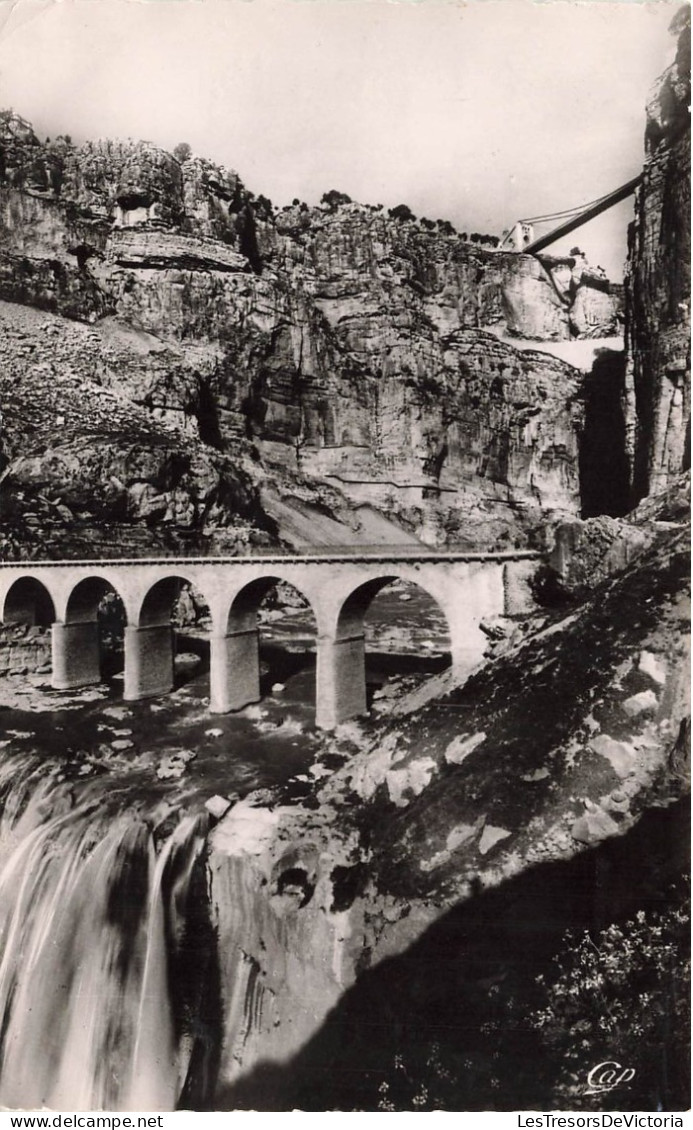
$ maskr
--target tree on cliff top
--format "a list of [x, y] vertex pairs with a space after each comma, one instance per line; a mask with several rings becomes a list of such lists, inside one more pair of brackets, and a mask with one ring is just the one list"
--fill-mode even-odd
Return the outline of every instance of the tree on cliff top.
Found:
[[439, 219], [436, 222], [439, 230], [445, 234], [450, 235], [455, 235], [456, 233], [455, 229], [451, 222], [447, 220]]
[[340, 205], [352, 203], [350, 196], [337, 190], [330, 190], [325, 192], [321, 198], [321, 202], [327, 205], [331, 210], [335, 210]]
[[182, 142], [177, 144], [173, 151], [173, 155], [178, 162], [182, 164], [192, 156], [192, 147], [186, 142]]
[[264, 218], [269, 219], [273, 216], [273, 205], [271, 200], [262, 194], [261, 194], [256, 197], [254, 206], [256, 214]]
[[416, 218], [414, 214], [406, 204], [400, 204], [388, 210], [388, 213], [391, 217], [400, 221], [409, 220], [415, 220]]

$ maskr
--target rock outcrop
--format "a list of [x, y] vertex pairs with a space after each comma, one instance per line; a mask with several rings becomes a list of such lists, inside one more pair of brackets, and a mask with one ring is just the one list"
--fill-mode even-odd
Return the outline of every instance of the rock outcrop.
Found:
[[686, 528], [690, 512], [690, 473], [681, 473], [667, 488], [644, 501], [624, 519], [616, 520], [607, 515], [559, 524], [553, 532], [554, 542], [549, 559], [548, 590], [555, 598], [585, 596], [600, 582], [623, 569], [656, 541], [664, 530]]
[[647, 107], [646, 158], [642, 183], [636, 195], [636, 219], [631, 228], [626, 284], [626, 402], [633, 505], [649, 493], [667, 485], [671, 478], [690, 465], [690, 113], [690, 10], [687, 6], [676, 18], [671, 29], [679, 35], [676, 59], [657, 83]]

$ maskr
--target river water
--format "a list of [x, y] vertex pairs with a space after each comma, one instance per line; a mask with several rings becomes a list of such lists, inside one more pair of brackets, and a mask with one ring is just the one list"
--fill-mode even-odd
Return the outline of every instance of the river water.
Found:
[[[289, 779], [306, 771], [319, 753], [321, 738], [314, 728], [315, 679], [312, 623], [309, 614], [298, 608], [289, 614], [267, 612], [262, 629], [263, 701], [234, 715], [210, 716], [205, 648], [193, 631], [180, 639], [176, 690], [163, 700], [123, 704], [121, 677], [82, 692], [53, 692], [38, 679], [8, 681], [0, 711], [0, 1105], [14, 1109], [173, 1110], [183, 1099], [191, 1106], [215, 1051], [200, 1045], [200, 1013], [205, 1001], [204, 924], [204, 850], [211, 819], [205, 804], [213, 797], [231, 800], [259, 788], [286, 789]], [[446, 636], [442, 619], [419, 591], [393, 587], [377, 597], [367, 632], [369, 689], [374, 692], [396, 673], [411, 678], [435, 672], [445, 663]]]

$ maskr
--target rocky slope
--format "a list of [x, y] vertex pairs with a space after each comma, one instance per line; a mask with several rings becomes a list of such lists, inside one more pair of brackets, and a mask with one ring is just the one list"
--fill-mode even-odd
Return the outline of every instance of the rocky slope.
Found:
[[671, 27], [679, 35], [676, 60], [657, 83], [647, 108], [646, 155], [643, 180], [637, 194], [635, 219], [630, 231], [629, 259], [626, 280], [627, 325], [626, 345], [627, 359], [625, 398], [633, 502], [666, 485], [675, 474], [690, 465], [690, 110], [690, 8], [683, 9]]
[[[242, 466], [250, 444], [267, 476], [267, 508], [288, 538], [302, 537], [290, 515], [295, 501], [337, 518], [357, 505], [395, 521], [395, 528], [376, 522], [379, 540], [397, 540], [397, 528], [436, 544], [451, 541], [484, 544], [525, 541], [550, 512], [578, 514], [581, 505], [578, 457], [584, 426], [581, 372], [550, 354], [512, 348], [511, 339], [560, 342], [618, 333], [620, 295], [579, 260], [538, 259], [493, 251], [462, 239], [448, 224], [417, 220], [404, 208], [389, 215], [331, 192], [317, 209], [297, 204], [279, 211], [248, 193], [236, 175], [194, 156], [180, 162], [150, 144], [98, 142], [75, 147], [64, 137], [41, 145], [28, 124], [7, 112], [0, 116], [0, 299], [18, 309], [29, 306], [60, 317], [60, 372], [91, 379], [228, 458], [226, 466]], [[41, 364], [46, 337], [32, 334], [21, 314], [16, 369], [28, 355]], [[91, 324], [94, 333], [79, 336], [64, 320]], [[116, 460], [102, 475], [120, 477]], [[374, 539], [373, 522], [366, 520], [364, 537]], [[341, 540], [360, 536], [347, 526]]]
[[2, 532], [0, 542], [4, 556], [65, 556], [65, 552], [87, 556], [195, 549], [234, 552], [269, 538], [271, 528], [262, 511], [250, 461], [239, 454], [235, 460], [204, 444], [169, 419], [158, 417], [106, 384], [104, 373], [118, 372], [123, 352], [131, 356], [138, 344], [135, 337], [103, 320], [91, 328], [28, 308], [0, 303], [0, 366], [3, 391], [2, 437], [4, 465], [1, 493]]
[[[666, 522], [677, 500], [665, 497], [654, 514], [632, 520], [644, 539], [630, 566], [613, 571], [583, 600], [571, 599], [509, 633], [493, 658], [462, 687], [444, 676], [398, 700], [393, 716], [376, 726], [345, 725], [308, 774], [273, 798], [251, 796], [234, 807], [212, 837], [209, 869], [220, 955], [225, 1018], [221, 1081], [225, 1103], [326, 1109], [350, 1102], [378, 1109], [377, 1079], [392, 1078], [396, 1058], [429, 1040], [451, 1055], [484, 1045], [482, 1020], [467, 1033], [464, 1012], [479, 992], [488, 1003], [488, 986], [539, 973], [546, 949], [568, 925], [607, 926], [642, 903], [664, 904], [668, 885], [685, 865], [685, 838], [676, 845], [641, 844], [643, 890], [632, 878], [621, 883], [606, 851], [598, 883], [594, 873], [597, 846], [623, 837], [631, 867], [640, 822], [652, 807], [670, 811], [687, 787], [688, 703], [689, 531], [686, 524]], [[523, 1067], [528, 1093], [507, 1077], [494, 1097], [492, 1056], [456, 1079], [452, 1101], [505, 1109], [551, 1105], [537, 1073], [536, 1033], [526, 1021]], [[477, 901], [497, 888], [495, 917], [432, 956], [447, 972], [427, 970], [424, 938], [451, 913], [474, 918]], [[535, 869], [551, 866], [556, 874], [547, 888]], [[579, 888], [566, 898], [568, 873], [580, 874]], [[507, 895], [515, 882], [523, 894]]]

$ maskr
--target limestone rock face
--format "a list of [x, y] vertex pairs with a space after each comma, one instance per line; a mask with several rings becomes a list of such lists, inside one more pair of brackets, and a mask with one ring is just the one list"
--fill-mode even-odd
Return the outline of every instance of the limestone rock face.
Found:
[[649, 547], [655, 536], [655, 530], [605, 516], [560, 524], [555, 532], [555, 543], [551, 557], [551, 565], [558, 575], [563, 593], [583, 595], [591, 590], [596, 583], [625, 568], [632, 559]]
[[36, 185], [41, 186], [45, 183], [39, 173], [43, 151], [31, 125], [17, 114], [12, 111], [1, 111], [0, 116], [0, 144], [2, 148], [2, 159], [1, 166], [3, 180], [20, 187], [24, 185]]
[[51, 659], [51, 629], [23, 624], [8, 624], [0, 626], [0, 676], [43, 673], [50, 671]]
[[183, 215], [183, 180], [180, 165], [171, 155], [147, 143], [97, 141], [66, 152], [63, 157], [60, 193], [62, 198], [73, 201], [92, 218], [102, 218], [118, 226], [129, 226], [141, 222], [156, 222], [167, 225], [180, 223]]
[[[0, 386], [2, 390], [2, 453], [4, 466], [2, 490], [3, 556], [47, 555], [53, 546], [59, 554], [136, 551], [160, 548], [233, 552], [266, 529], [248, 455], [240, 444], [234, 460], [201, 440], [185, 374], [165, 373], [178, 395], [166, 413], [156, 409], [156, 382], [169, 355], [148, 364], [148, 343], [105, 320], [92, 327], [27, 308], [0, 302]], [[133, 382], [145, 374], [152, 384], [143, 387], [150, 409], [107, 387], [110, 379], [124, 370]]]
[[[260, 468], [270, 471], [280, 497], [311, 494], [318, 506], [336, 495], [346, 509], [365, 505], [385, 515], [409, 536], [434, 544], [525, 544], [548, 510], [569, 518], [581, 510], [578, 455], [583, 428], [582, 373], [552, 355], [512, 346], [512, 341], [555, 341], [613, 333], [618, 317], [619, 293], [573, 260], [542, 262], [531, 256], [497, 252], [465, 241], [448, 225], [416, 220], [346, 201], [274, 209], [263, 197], [252, 199], [236, 174], [193, 155], [181, 161], [148, 143], [94, 141], [77, 148], [66, 137], [40, 144], [27, 123], [7, 112], [0, 119], [0, 299], [90, 324], [99, 331], [99, 351], [82, 339], [64, 359], [68, 373], [85, 371], [115, 393], [234, 461], [252, 443]], [[21, 348], [42, 355], [42, 342], [27, 341]], [[68, 329], [59, 338], [75, 343]]]
[[619, 332], [618, 311], [618, 289], [604, 281], [587, 277], [583, 277], [577, 287], [570, 311], [570, 323], [576, 337], [587, 338], [603, 338]]
[[636, 217], [631, 229], [626, 287], [627, 333], [626, 411], [629, 428], [633, 502], [664, 486], [690, 462], [688, 431], [690, 424], [690, 128], [690, 40], [689, 9], [684, 10], [671, 27], [680, 34], [676, 60], [658, 82], [647, 109], [646, 158], [643, 180], [636, 197]]

